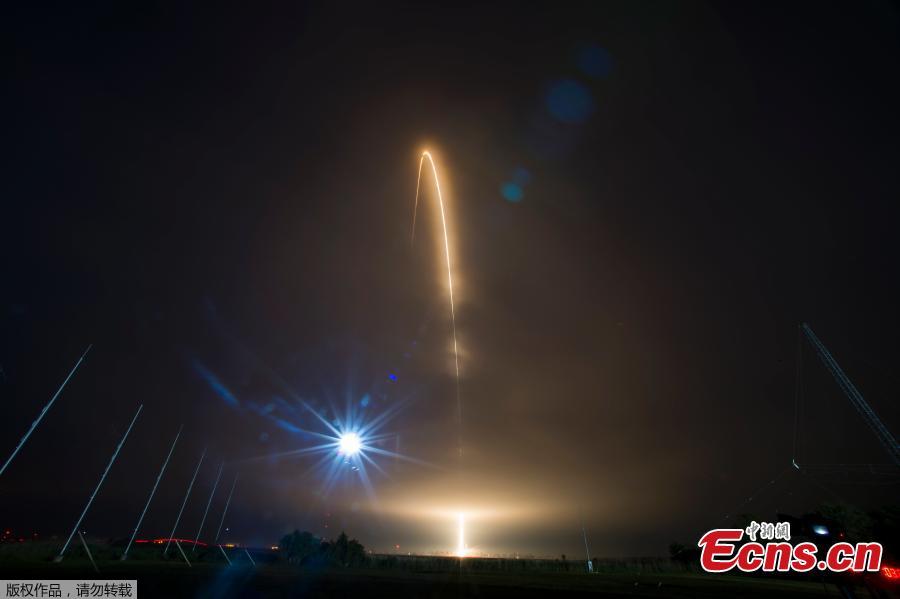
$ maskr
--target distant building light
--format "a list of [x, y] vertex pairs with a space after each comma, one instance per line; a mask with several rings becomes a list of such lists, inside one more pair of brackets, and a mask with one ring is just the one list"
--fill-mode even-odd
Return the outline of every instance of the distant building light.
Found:
[[162, 544], [171, 542], [175, 542], [183, 544], [194, 544], [203, 547], [208, 545], [206, 543], [189, 539], [167, 538], [160, 538], [151, 540], [145, 539], [139, 539], [135, 540], [135, 543], [145, 543]]

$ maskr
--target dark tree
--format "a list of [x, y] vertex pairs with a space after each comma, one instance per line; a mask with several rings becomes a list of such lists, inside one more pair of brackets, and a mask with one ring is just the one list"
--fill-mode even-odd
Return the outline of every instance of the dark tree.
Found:
[[355, 539], [350, 539], [343, 531], [335, 541], [320, 539], [307, 532], [295, 531], [285, 536], [280, 541], [279, 550], [282, 555], [289, 563], [315, 567], [323, 567], [329, 565], [345, 567], [363, 565], [367, 560], [364, 546]]
[[312, 534], [306, 531], [302, 532], [295, 530], [294, 532], [284, 536], [279, 543], [279, 550], [286, 558], [291, 563], [299, 564], [319, 551], [320, 543]]

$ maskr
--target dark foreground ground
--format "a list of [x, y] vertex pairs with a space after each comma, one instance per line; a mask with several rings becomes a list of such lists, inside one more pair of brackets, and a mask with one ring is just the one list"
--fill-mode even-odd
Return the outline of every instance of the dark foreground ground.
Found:
[[[686, 573], [607, 573], [594, 575], [546, 572], [533, 573], [433, 572], [386, 571], [361, 569], [306, 571], [280, 564], [252, 566], [245, 563], [231, 565], [198, 563], [189, 568], [184, 563], [164, 562], [106, 562], [98, 564], [102, 572], [97, 575], [86, 561], [68, 560], [63, 563], [0, 563], [0, 579], [138, 579], [138, 597], [336, 597], [447, 598], [476, 597], [483, 598], [580, 597], [589, 596], [641, 598], [723, 598], [840, 597], [836, 587], [817, 582], [782, 581]], [[866, 598], [874, 596], [859, 588], [857, 597]]]

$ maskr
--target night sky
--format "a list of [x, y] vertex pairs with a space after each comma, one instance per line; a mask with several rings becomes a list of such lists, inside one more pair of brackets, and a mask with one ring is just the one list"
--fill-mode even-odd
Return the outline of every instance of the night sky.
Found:
[[[0, 456], [8, 455], [87, 345], [95, 344], [82, 367], [0, 481], [0, 528], [66, 536], [139, 404], [145, 407], [82, 528], [97, 537], [128, 537], [180, 423], [185, 429], [139, 537], [166, 536], [202, 449], [209, 448], [178, 535], [193, 538], [220, 462], [227, 462], [209, 519], [216, 525], [235, 472], [241, 473], [226, 524], [231, 541], [268, 545], [295, 527], [331, 537], [343, 529], [375, 550], [453, 551], [457, 510], [467, 513], [467, 541], [477, 553], [581, 554], [583, 522], [596, 555], [658, 555], [674, 540], [691, 544], [791, 463], [799, 323], [808, 321], [895, 435], [900, 430], [897, 236], [900, 145], [900, 12], [889, 3], [795, 3], [556, 2], [526, 7], [525, 3], [277, 6], [71, 5], [7, 14], [0, 320]], [[886, 463], [888, 459], [806, 346], [803, 350], [802, 458], [810, 462]], [[375, 455], [368, 490], [356, 471], [341, 466], [329, 491], [313, 456], [252, 459], [315, 445], [326, 429], [298, 399], [332, 421], [348, 408], [367, 422], [393, 410], [383, 447], [417, 461]], [[436, 198], [426, 172], [415, 247], [409, 239], [419, 153], [434, 152], [447, 202], [460, 349], [462, 428], [457, 423], [451, 335]], [[875, 505], [897, 489], [825, 482], [775, 489], [756, 509], [772, 517], [776, 508], [802, 512], [836, 496]]]

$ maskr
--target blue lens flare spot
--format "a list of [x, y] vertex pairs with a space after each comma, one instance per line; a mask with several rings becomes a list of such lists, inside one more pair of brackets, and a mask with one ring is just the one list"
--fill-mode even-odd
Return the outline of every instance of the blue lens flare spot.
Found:
[[197, 360], [193, 360], [193, 369], [203, 378], [214, 392], [227, 404], [233, 407], [238, 407], [240, 404], [236, 396], [230, 390], [216, 375]]
[[515, 183], [511, 182], [506, 182], [501, 187], [501, 192], [504, 198], [508, 201], [514, 203], [520, 202], [523, 197], [523, 191], [521, 187]]
[[590, 93], [582, 84], [567, 78], [552, 85], [547, 95], [546, 101], [551, 115], [561, 122], [569, 124], [576, 124], [584, 122], [592, 113], [594, 109], [594, 102]]
[[603, 79], [609, 76], [613, 69], [613, 60], [611, 55], [608, 50], [596, 45], [590, 45], [581, 51], [578, 58], [578, 65], [582, 72], [593, 78]]
[[370, 403], [370, 395], [366, 395], [362, 397], [360, 401], [360, 405], [363, 407], [367, 407]]
[[389, 373], [388, 378], [392, 381], [397, 381], [397, 375], [393, 373]]
[[517, 167], [514, 171], [512, 177], [512, 182], [521, 187], [523, 187], [528, 184], [531, 180], [531, 174], [528, 170], [523, 167]]
[[292, 433], [299, 434], [303, 433], [304, 431], [290, 422], [284, 419], [280, 418], [274, 418], [274, 423], [284, 430]]

